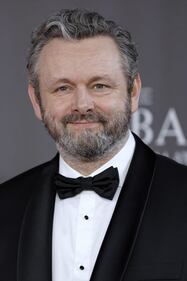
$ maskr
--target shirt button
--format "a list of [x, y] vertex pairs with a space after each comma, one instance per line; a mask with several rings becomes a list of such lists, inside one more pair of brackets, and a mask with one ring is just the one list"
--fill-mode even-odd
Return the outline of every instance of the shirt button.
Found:
[[84, 216], [85, 220], [88, 220], [90, 218], [86, 215]]
[[81, 265], [79, 268], [81, 269], [79, 270], [84, 270], [84, 266]]

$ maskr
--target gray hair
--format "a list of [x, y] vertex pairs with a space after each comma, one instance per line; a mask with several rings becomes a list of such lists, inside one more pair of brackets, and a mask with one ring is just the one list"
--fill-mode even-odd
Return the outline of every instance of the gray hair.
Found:
[[138, 71], [137, 66], [137, 62], [138, 54], [134, 43], [129, 32], [125, 30], [120, 26], [113, 21], [107, 20], [98, 13], [85, 10], [77, 9], [72, 10], [64, 9], [51, 16], [44, 22], [33, 31], [31, 37], [31, 44], [29, 50], [28, 56], [27, 67], [29, 75], [29, 80], [32, 85], [35, 89], [36, 94], [39, 98], [39, 80], [37, 70], [37, 64], [40, 53], [45, 45], [51, 40], [55, 38], [62, 38], [65, 40], [79, 40], [93, 37], [101, 35], [111, 37], [116, 43], [118, 47], [121, 57], [122, 64], [128, 83], [128, 92], [130, 93], [132, 89], [134, 80], [136, 76]]

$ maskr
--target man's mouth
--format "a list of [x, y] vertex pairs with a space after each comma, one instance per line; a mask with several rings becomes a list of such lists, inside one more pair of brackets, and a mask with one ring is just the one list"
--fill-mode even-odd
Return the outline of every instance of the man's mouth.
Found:
[[99, 122], [93, 121], [84, 120], [80, 120], [78, 121], [68, 122], [68, 124], [70, 124], [72, 126], [77, 127], [81, 127], [79, 128], [83, 127], [86, 128], [84, 127], [89, 127], [91, 128], [97, 126], [98, 126]]

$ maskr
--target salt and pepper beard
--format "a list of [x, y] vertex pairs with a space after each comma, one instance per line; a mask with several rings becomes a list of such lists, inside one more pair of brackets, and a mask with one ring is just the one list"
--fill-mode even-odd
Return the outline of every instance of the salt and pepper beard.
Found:
[[[104, 155], [108, 153], [124, 139], [127, 133], [130, 121], [131, 115], [131, 99], [129, 94], [128, 96], [124, 101], [124, 110], [114, 112], [113, 116], [109, 118], [103, 112], [95, 111], [91, 111], [85, 114], [75, 113], [68, 115], [64, 116], [60, 121], [55, 118], [51, 113], [46, 111], [43, 107], [40, 100], [40, 105], [41, 109], [43, 122], [49, 133], [55, 141], [57, 145], [57, 148], [62, 155], [66, 153], [75, 158], [85, 162], [95, 161], [101, 159]], [[81, 129], [81, 132], [76, 130], [73, 131], [68, 128], [68, 123], [77, 122], [77, 121], [85, 120], [89, 122], [99, 122], [101, 126], [99, 129], [91, 128], [87, 128]]]

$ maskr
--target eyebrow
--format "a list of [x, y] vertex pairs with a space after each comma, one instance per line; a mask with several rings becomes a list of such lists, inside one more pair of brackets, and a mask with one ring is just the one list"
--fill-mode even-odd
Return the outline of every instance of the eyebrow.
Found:
[[91, 83], [95, 82], [99, 80], [104, 80], [113, 81], [109, 75], [105, 74], [101, 76], [95, 76], [92, 78], [91, 78], [89, 82]]
[[62, 82], [65, 83], [72, 83], [72, 81], [67, 78], [56, 78], [58, 79], [53, 78], [55, 79], [51, 79], [51, 83], [54, 84], [61, 82], [62, 84]]
[[72, 81], [67, 78], [54, 78], [50, 79], [47, 83], [48, 88], [53, 87], [55, 87], [60, 83], [74, 84]]

